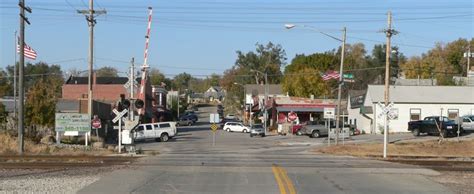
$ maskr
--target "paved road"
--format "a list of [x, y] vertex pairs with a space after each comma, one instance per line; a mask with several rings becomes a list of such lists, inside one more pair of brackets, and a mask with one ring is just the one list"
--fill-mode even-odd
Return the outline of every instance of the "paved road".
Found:
[[281, 137], [250, 138], [248, 134], [219, 131], [216, 134], [216, 145], [212, 147], [212, 134], [206, 121], [208, 112], [214, 111], [212, 108], [201, 108], [202, 116], [199, 121], [205, 121], [197, 126], [179, 128], [180, 135], [171, 141], [166, 143], [156, 142], [149, 142], [138, 144], [142, 149], [159, 151], [160, 155], [144, 158], [138, 165], [131, 168], [112, 172], [80, 191], [80, 193], [244, 193], [276, 193], [288, 194], [297, 193], [451, 193], [445, 187], [429, 180], [424, 176], [437, 174], [437, 172], [412, 166], [347, 157], [341, 157], [311, 154], [308, 150], [310, 146], [304, 144], [280, 145], [277, 140]]

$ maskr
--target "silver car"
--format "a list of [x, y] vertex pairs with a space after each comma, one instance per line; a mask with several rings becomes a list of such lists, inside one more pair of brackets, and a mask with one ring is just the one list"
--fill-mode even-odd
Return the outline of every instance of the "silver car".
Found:
[[256, 136], [259, 135], [262, 137], [265, 137], [265, 130], [262, 124], [256, 124], [251, 127], [250, 133], [250, 137]]
[[463, 116], [462, 128], [466, 131], [474, 132], [474, 115], [465, 115], [467, 116]]

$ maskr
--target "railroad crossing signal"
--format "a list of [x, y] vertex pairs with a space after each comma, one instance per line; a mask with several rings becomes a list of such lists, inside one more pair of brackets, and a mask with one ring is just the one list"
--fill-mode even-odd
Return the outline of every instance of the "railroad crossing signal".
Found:
[[116, 117], [112, 120], [114, 124], [115, 123], [121, 119], [124, 115], [128, 113], [128, 109], [125, 109], [120, 112], [116, 109], [113, 109], [113, 113], [117, 114], [116, 115]]
[[213, 132], [217, 132], [216, 131], [218, 128], [218, 126], [214, 123], [212, 124], [211, 125], [211, 129]]
[[392, 107], [394, 106], [393, 102], [390, 103], [386, 106], [383, 104], [379, 102], [377, 105], [381, 108], [382, 112], [378, 114], [378, 117], [381, 118], [385, 115], [387, 115], [388, 118], [392, 120], [397, 117], [396, 112], [395, 114], [395, 109]]

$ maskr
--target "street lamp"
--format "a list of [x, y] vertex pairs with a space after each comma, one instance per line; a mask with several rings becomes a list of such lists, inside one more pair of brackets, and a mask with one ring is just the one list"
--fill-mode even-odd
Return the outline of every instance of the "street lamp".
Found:
[[265, 85], [264, 90], [265, 88], [264, 97], [264, 129], [264, 134], [267, 135], [267, 111], [266, 106], [268, 99], [268, 79], [267, 72], [263, 73], [263, 72], [256, 70], [252, 69], [249, 71], [258, 73], [263, 74], [264, 74], [265, 80]]
[[343, 81], [343, 68], [345, 51], [346, 33], [346, 27], [343, 28], [343, 34], [342, 39], [340, 39], [324, 32], [318, 29], [310, 26], [304, 25], [286, 24], [284, 25], [286, 29], [291, 29], [295, 27], [300, 27], [309, 29], [313, 31], [315, 31], [333, 39], [334, 39], [342, 43], [341, 59], [339, 75], [338, 90], [337, 108], [336, 123], [336, 131], [335, 144], [337, 145], [338, 143], [339, 129], [340, 131], [339, 124], [341, 108], [341, 93]]

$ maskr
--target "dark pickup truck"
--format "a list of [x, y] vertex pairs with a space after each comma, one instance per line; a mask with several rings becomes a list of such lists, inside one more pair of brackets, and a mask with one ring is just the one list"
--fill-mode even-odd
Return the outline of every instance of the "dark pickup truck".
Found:
[[[429, 135], [439, 135], [438, 125], [440, 127], [444, 137], [450, 136], [450, 135], [454, 136], [457, 135], [458, 125], [453, 120], [449, 120], [447, 117], [431, 116], [429, 117], [425, 117], [423, 120], [413, 121], [408, 122], [408, 130], [413, 133], [414, 136], [419, 136], [421, 132], [422, 133], [426, 133]], [[460, 130], [461, 135], [463, 132], [462, 126]], [[441, 121], [440, 123], [440, 119], [441, 117]]]

